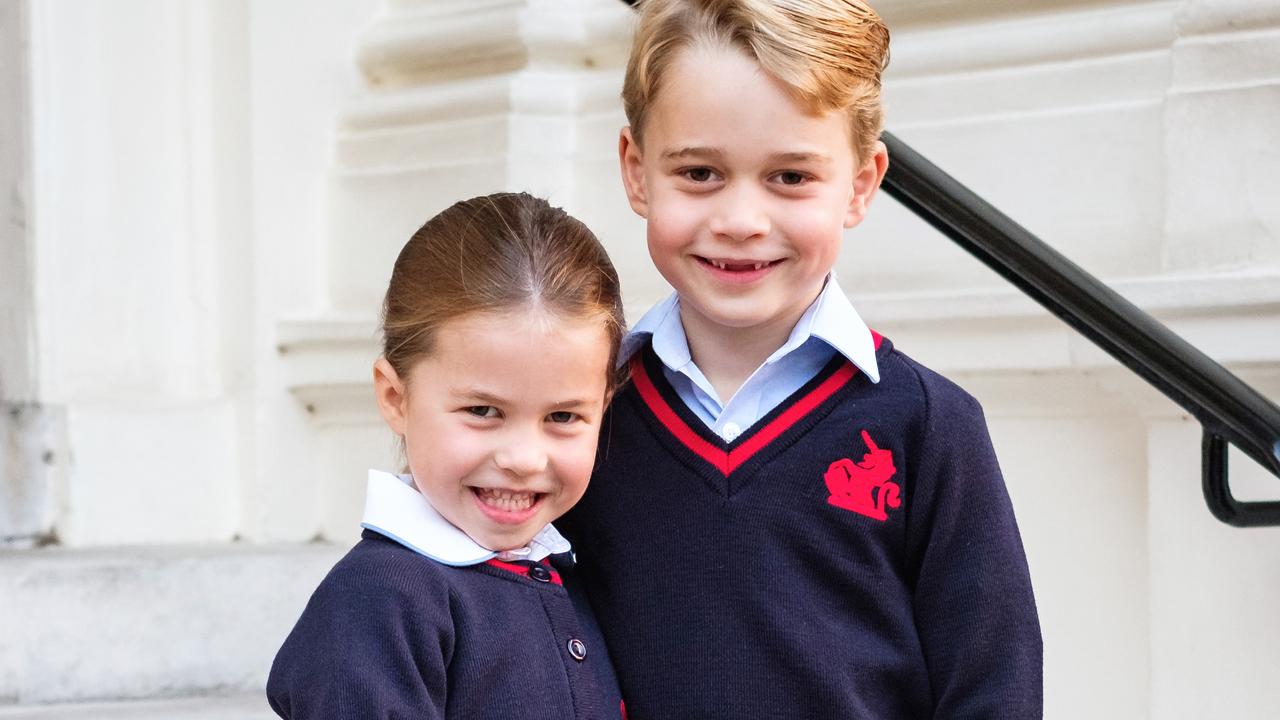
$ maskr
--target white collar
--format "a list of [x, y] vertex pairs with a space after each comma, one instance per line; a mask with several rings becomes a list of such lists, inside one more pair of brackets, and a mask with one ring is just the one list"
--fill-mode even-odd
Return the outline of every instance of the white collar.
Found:
[[362, 527], [378, 533], [421, 555], [449, 566], [468, 566], [483, 563], [491, 559], [540, 561], [550, 555], [570, 551], [570, 543], [549, 523], [537, 533], [526, 547], [497, 553], [483, 547], [443, 517], [414, 486], [412, 476], [394, 474], [370, 469], [368, 473], [367, 494]]
[[[833, 272], [829, 276], [822, 291], [798, 321], [786, 342], [766, 360], [766, 364], [774, 362], [800, 347], [811, 337], [819, 338], [849, 360], [873, 382], [880, 381], [875, 346], [871, 332], [840, 287]], [[686, 336], [680, 319], [678, 294], [673, 293], [645, 313], [623, 340], [619, 363], [625, 363], [652, 335], [654, 351], [667, 367], [678, 372], [692, 361]]]

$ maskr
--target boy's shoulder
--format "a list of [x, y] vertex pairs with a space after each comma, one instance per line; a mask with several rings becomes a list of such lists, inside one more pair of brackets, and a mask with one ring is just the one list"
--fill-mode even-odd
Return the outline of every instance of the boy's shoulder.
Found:
[[908, 355], [887, 338], [883, 338], [876, 354], [880, 377], [879, 382], [872, 386], [872, 393], [890, 403], [903, 405], [912, 410], [936, 420], [941, 417], [972, 416], [982, 419], [982, 409], [978, 400], [955, 382]]

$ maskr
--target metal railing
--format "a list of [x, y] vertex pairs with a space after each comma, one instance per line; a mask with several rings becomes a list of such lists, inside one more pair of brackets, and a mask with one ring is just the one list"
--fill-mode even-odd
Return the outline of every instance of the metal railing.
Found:
[[1280, 525], [1280, 501], [1242, 502], [1233, 497], [1229, 487], [1226, 443], [1232, 443], [1265, 468], [1280, 478], [1280, 408], [1212, 359], [995, 208], [888, 132], [882, 135], [892, 160], [882, 188], [890, 195], [1193, 415], [1202, 424], [1202, 487], [1210, 510], [1219, 520], [1238, 527]]

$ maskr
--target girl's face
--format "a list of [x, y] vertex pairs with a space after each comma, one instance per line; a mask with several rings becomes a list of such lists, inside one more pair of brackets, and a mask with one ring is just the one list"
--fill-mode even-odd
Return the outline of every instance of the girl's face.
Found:
[[410, 468], [417, 487], [439, 513], [482, 546], [497, 551], [522, 547], [547, 524], [569, 510], [583, 495], [593, 466], [606, 390], [611, 340], [600, 318], [567, 318], [539, 309], [521, 309], [502, 313], [472, 313], [449, 321], [436, 332], [433, 351], [414, 365], [406, 378], [399, 378], [384, 358], [375, 365], [375, 385], [380, 408], [392, 430], [403, 437]]

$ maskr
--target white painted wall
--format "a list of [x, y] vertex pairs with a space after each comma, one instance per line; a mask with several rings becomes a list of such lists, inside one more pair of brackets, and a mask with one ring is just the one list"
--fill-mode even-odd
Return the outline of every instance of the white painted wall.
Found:
[[[368, 399], [377, 310], [395, 252], [422, 220], [464, 195], [515, 189], [544, 193], [590, 223], [619, 265], [632, 318], [668, 291], [646, 257], [642, 223], [626, 208], [616, 170], [615, 139], [623, 120], [617, 96], [632, 15], [615, 0], [83, 1], [0, 2], [0, 19], [28, 14], [29, 70], [0, 69], [0, 103], [21, 103], [29, 83], [30, 140], [0, 112], [0, 192], [29, 178], [32, 193], [22, 230], [0, 223], [3, 322], [30, 324], [30, 332], [0, 339], [1, 381], [27, 356], [28, 395], [47, 413], [33, 446], [57, 448], [39, 508], [13, 513], [33, 527], [53, 527], [63, 549], [10, 555], [19, 609], [0, 616], [0, 630], [23, 633], [23, 644], [0, 644], [0, 696], [48, 701], [256, 687], [275, 643], [314, 585], [316, 571], [272, 574], [270, 562], [290, 563], [271, 543], [350, 542], [357, 532], [365, 467], [395, 465], [394, 446]], [[1280, 6], [1261, 0], [881, 0], [895, 38], [886, 94], [890, 130], [1268, 394], [1280, 399], [1280, 138]], [[1172, 405], [884, 196], [864, 225], [851, 232], [838, 272], [864, 317], [909, 353], [961, 382], [984, 401], [1028, 549], [1045, 632], [1047, 716], [1054, 718], [1266, 717], [1280, 702], [1280, 627], [1272, 610], [1280, 605], [1280, 530], [1232, 530], [1212, 519], [1199, 495], [1197, 427]], [[68, 600], [65, 624], [43, 618], [51, 597], [76, 592], [63, 568], [87, 567], [84, 590], [96, 593], [120, 544], [143, 557], [125, 563], [141, 592], [194, 578], [225, 590], [219, 605], [286, 609], [240, 618], [204, 613], [180, 593], [165, 590], [161, 620], [193, 611], [205, 620], [177, 653], [204, 651], [209, 665], [200, 673], [139, 649], [130, 660], [73, 645], [93, 624]], [[1277, 480], [1237, 462], [1236, 489], [1255, 497], [1280, 497]], [[254, 557], [252, 581], [224, 580], [238, 552]], [[38, 675], [24, 672], [39, 638], [53, 646]], [[122, 623], [147, 624], [122, 604]], [[25, 33], [0, 21], [2, 39]], [[91, 634], [104, 648], [124, 641]]]

